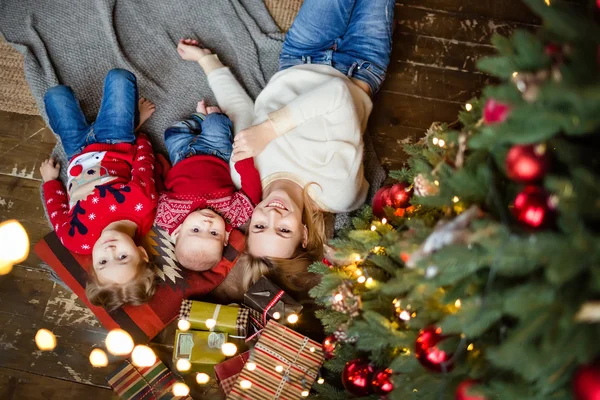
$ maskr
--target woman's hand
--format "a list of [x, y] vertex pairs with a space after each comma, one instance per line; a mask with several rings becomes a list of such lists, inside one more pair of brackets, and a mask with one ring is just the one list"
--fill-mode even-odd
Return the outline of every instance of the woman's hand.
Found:
[[47, 182], [51, 180], [58, 179], [60, 171], [60, 163], [56, 162], [53, 158], [49, 158], [43, 162], [40, 167], [40, 173], [42, 177], [43, 182]]
[[233, 152], [232, 161], [237, 162], [247, 158], [254, 157], [261, 153], [270, 142], [277, 137], [277, 135], [270, 121], [268, 120], [260, 124], [241, 131], [236, 135], [233, 146]]
[[199, 47], [200, 45], [198, 41], [193, 39], [181, 39], [178, 44], [177, 51], [180, 56], [183, 60], [199, 62], [198, 61], [202, 58], [207, 55], [213, 54], [210, 50], [203, 48]]

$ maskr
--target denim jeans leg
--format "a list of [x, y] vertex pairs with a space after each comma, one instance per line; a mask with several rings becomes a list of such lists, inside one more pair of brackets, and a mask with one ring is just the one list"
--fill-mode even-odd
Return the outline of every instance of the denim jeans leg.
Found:
[[114, 144], [123, 142], [132, 143], [135, 141], [135, 129], [139, 120], [138, 109], [138, 92], [135, 74], [123, 69], [113, 69], [107, 73], [104, 84], [104, 91], [101, 106], [96, 120], [93, 125], [97, 142]]
[[49, 122], [52, 129], [60, 138], [64, 149], [69, 159], [79, 153], [87, 143], [86, 140], [91, 131], [91, 127], [87, 121], [73, 92], [69, 87], [62, 85], [58, 85], [48, 90], [44, 97], [44, 103]]
[[168, 128], [165, 132], [165, 145], [169, 154], [170, 160], [173, 166], [194, 152], [190, 144], [202, 133], [201, 119], [194, 115], [187, 120], [181, 121]]
[[193, 140], [190, 144], [195, 154], [204, 154], [217, 156], [228, 163], [231, 157], [232, 151], [233, 136], [232, 131], [232, 123], [227, 115], [220, 113], [210, 113], [202, 123], [202, 133]]

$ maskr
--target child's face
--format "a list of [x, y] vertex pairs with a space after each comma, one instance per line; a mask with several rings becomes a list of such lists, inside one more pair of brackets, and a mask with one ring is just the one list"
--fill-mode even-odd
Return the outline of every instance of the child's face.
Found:
[[202, 209], [190, 213], [183, 222], [173, 233], [176, 243], [177, 248], [181, 251], [186, 252], [194, 252], [200, 250], [206, 254], [210, 254], [214, 256], [221, 255], [223, 251], [223, 247], [228, 244], [228, 235], [224, 219], [212, 210], [208, 209]]
[[109, 284], [117, 284], [121, 285], [129, 282], [137, 275], [139, 266], [142, 261], [148, 262], [148, 256], [145, 250], [141, 246], [137, 246], [132, 238], [128, 235], [122, 232], [115, 230], [105, 230], [95, 244], [92, 253], [94, 270], [99, 282], [104, 285]]

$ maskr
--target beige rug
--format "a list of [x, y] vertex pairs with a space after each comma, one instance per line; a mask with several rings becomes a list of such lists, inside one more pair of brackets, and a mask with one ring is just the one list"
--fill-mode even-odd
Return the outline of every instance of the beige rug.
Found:
[[[30, 92], [25, 80], [23, 62], [23, 56], [0, 38], [0, 110], [10, 112], [33, 115], [39, 115], [39, 111], [33, 97]], [[265, 0], [265, 4], [273, 17], [275, 21], [282, 31], [287, 31], [291, 25], [303, 1], [304, 0]]]

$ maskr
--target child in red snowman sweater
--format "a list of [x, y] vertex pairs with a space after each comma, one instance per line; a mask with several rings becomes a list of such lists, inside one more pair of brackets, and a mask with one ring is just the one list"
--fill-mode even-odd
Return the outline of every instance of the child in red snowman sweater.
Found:
[[46, 94], [44, 100], [50, 126], [60, 138], [69, 159], [67, 188], [59, 179], [60, 165], [51, 158], [43, 163], [40, 169], [44, 183], [44, 196], [50, 220], [62, 244], [70, 251], [81, 254], [92, 254], [93, 261], [92, 280], [86, 287], [88, 298], [92, 303], [114, 309], [124, 304], [142, 304], [154, 293], [154, 273], [149, 267], [149, 257], [142, 246], [137, 246], [135, 240], [143, 236], [151, 229], [156, 210], [157, 198], [154, 179], [154, 155], [151, 143], [145, 135], [135, 136], [135, 131], [154, 111], [154, 104], [142, 98], [138, 101], [136, 78], [130, 71], [115, 69], [107, 74], [101, 108], [94, 124], [88, 124], [71, 89], [62, 85], [51, 88]]

